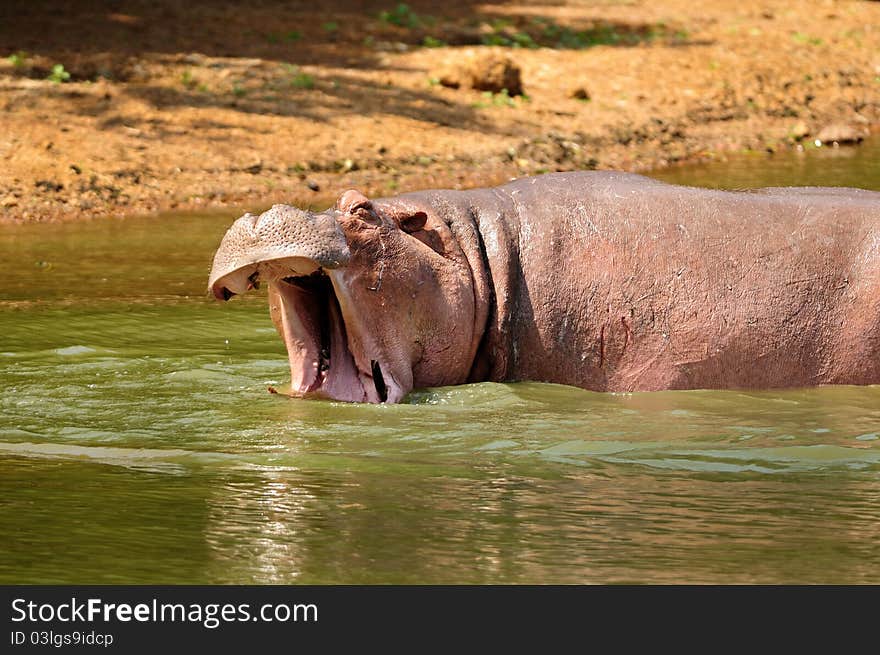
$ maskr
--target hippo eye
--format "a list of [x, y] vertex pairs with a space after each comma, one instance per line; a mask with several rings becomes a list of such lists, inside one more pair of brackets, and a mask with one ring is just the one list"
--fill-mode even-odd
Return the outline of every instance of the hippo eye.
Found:
[[372, 207], [369, 203], [364, 206], [360, 206], [353, 209], [351, 213], [359, 219], [372, 225], [378, 225], [382, 222], [372, 209]]

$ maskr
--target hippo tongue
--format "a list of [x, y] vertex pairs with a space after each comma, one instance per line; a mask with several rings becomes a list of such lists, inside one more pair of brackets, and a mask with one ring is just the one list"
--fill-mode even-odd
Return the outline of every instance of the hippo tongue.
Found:
[[367, 400], [366, 394], [352, 355], [350, 351], [344, 323], [338, 303], [334, 294], [330, 291], [329, 298], [330, 360], [330, 367], [320, 391], [332, 398], [348, 400], [356, 402], [363, 402]]

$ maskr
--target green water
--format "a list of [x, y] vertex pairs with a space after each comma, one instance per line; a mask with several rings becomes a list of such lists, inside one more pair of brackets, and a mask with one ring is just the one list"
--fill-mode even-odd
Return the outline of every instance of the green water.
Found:
[[765, 186], [846, 186], [880, 190], [880, 135], [856, 147], [813, 147], [809, 145], [799, 152], [789, 152], [772, 155], [758, 152], [729, 156], [724, 160], [707, 164], [673, 167], [650, 175], [659, 179], [673, 183], [714, 188], [741, 189]]
[[[416, 392], [400, 406], [368, 406], [288, 399], [265, 392], [287, 378], [284, 350], [268, 318], [264, 296], [248, 296], [220, 306], [204, 294], [211, 255], [232, 214], [96, 221], [77, 225], [3, 227], [0, 231], [0, 574], [0, 583], [307, 583], [880, 582], [880, 388], [843, 387], [777, 392], [673, 392], [613, 395], [540, 384], [485, 384]], [[736, 159], [709, 169], [682, 169], [661, 175], [679, 181], [728, 186], [835, 183], [880, 188], [880, 143], [854, 151], [808, 153], [806, 157]]]

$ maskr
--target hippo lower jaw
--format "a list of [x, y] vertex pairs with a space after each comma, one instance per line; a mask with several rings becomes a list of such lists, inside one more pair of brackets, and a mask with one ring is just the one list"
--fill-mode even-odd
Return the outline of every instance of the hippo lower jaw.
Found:
[[397, 402], [406, 395], [375, 348], [361, 337], [355, 308], [349, 302], [342, 275], [337, 271], [326, 271], [318, 267], [313, 273], [303, 275], [296, 272], [269, 282], [275, 295], [269, 302], [277, 302], [277, 307], [271, 308], [280, 315], [280, 331], [287, 350], [291, 376], [291, 395], [324, 397], [349, 402]]

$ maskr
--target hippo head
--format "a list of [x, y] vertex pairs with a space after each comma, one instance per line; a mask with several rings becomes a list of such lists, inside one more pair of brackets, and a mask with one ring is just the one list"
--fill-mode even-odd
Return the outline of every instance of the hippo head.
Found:
[[355, 402], [399, 402], [412, 388], [465, 382], [479, 339], [477, 328], [479, 312], [469, 262], [448, 225], [426, 204], [405, 197], [371, 201], [357, 191], [346, 191], [334, 207], [320, 214], [278, 204], [259, 216], [247, 214], [237, 220], [226, 233], [215, 255], [209, 285], [215, 298], [224, 300], [258, 286], [260, 280], [268, 281], [270, 313], [287, 350], [291, 374], [291, 395], [311, 395]]

